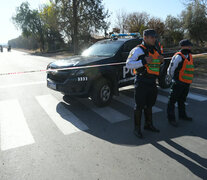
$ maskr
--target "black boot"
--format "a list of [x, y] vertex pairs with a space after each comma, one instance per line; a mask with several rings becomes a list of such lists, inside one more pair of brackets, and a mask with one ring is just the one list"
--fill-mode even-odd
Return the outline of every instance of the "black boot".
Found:
[[147, 130], [154, 132], [160, 132], [158, 129], [154, 127], [152, 120], [152, 107], [148, 107], [144, 109], [145, 119], [145, 124], [144, 129]]
[[185, 103], [183, 102], [178, 102], [179, 117], [179, 119], [187, 121], [192, 121], [193, 120], [192, 117], [188, 117], [186, 113]]
[[168, 105], [167, 109], [168, 121], [172, 126], [177, 127], [178, 125], [176, 121], [175, 114], [175, 108], [174, 104], [169, 102]]
[[134, 110], [134, 134], [139, 138], [143, 138], [143, 136], [141, 130], [141, 122], [142, 112], [142, 108], [141, 108]]

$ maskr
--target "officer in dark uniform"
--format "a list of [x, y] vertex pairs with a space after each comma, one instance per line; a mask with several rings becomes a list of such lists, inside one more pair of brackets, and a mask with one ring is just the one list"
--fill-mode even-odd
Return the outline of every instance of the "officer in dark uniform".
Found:
[[7, 49], [9, 53], [10, 50], [11, 52], [11, 45], [9, 45]]
[[175, 116], [175, 104], [177, 101], [178, 105], [179, 119], [190, 121], [192, 121], [192, 118], [187, 116], [186, 111], [185, 104], [186, 98], [188, 94], [190, 85], [192, 82], [194, 70], [194, 67], [193, 60], [191, 52], [192, 44], [189, 40], [185, 39], [181, 41], [180, 42], [181, 50], [175, 54], [172, 58], [171, 62], [168, 69], [168, 75], [172, 76], [173, 82], [169, 98], [168, 106], [167, 111], [168, 116], [168, 120], [171, 125], [176, 126], [178, 125]]
[[144, 40], [142, 44], [132, 49], [127, 60], [126, 65], [128, 69], [134, 69], [136, 74], [135, 85], [135, 98], [134, 121], [134, 132], [137, 137], [142, 138], [141, 126], [141, 122], [142, 112], [144, 111], [145, 118], [145, 122], [144, 129], [154, 132], [159, 132], [159, 130], [154, 127], [152, 120], [152, 108], [156, 101], [157, 96], [157, 92], [156, 79], [159, 74], [160, 63], [164, 61], [164, 57], [160, 55], [155, 47], [156, 37], [156, 32], [152, 29], [146, 29], [143, 33]]

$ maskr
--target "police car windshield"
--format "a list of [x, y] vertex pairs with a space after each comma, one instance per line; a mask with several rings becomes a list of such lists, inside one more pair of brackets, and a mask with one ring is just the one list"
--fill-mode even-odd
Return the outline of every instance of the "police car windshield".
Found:
[[104, 56], [109, 57], [114, 56], [119, 49], [123, 44], [125, 42], [119, 41], [100, 41], [102, 42], [98, 42], [93, 45], [87, 49], [81, 54], [84, 56]]

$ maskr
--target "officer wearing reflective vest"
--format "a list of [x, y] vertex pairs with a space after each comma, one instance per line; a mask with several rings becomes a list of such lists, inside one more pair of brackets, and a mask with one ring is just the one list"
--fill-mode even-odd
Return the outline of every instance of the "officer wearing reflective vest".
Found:
[[132, 49], [130, 53], [126, 63], [126, 67], [130, 69], [135, 69], [136, 76], [135, 83], [135, 98], [134, 121], [134, 133], [137, 137], [142, 138], [141, 126], [141, 122], [142, 112], [144, 111], [145, 118], [145, 122], [144, 129], [154, 132], [160, 132], [153, 124], [152, 117], [152, 108], [156, 101], [157, 96], [157, 92], [156, 79], [159, 74], [160, 69], [160, 65], [164, 60], [163, 56], [161, 56], [155, 46], [156, 38], [156, 33], [153, 29], [148, 29], [143, 32], [144, 42], [133, 49]]
[[190, 83], [191, 85], [193, 79], [194, 67], [193, 60], [191, 52], [192, 44], [189, 40], [185, 39], [181, 41], [180, 42], [181, 50], [175, 54], [172, 58], [171, 62], [168, 69], [168, 75], [172, 76], [173, 82], [169, 98], [168, 106], [167, 110], [168, 118], [169, 123], [174, 126], [177, 126], [178, 124], [175, 117], [175, 108], [174, 106], [177, 101], [178, 105], [179, 119], [190, 121], [192, 121], [192, 118], [187, 116], [186, 112], [185, 103], [189, 91]]

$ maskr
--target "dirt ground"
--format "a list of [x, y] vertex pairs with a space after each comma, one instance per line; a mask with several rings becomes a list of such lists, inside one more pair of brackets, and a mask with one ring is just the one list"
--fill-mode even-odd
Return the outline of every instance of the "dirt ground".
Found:
[[200, 55], [195, 55], [193, 56], [195, 67], [195, 71], [193, 83], [191, 87], [195, 87], [201, 89], [207, 89], [207, 53]]
[[16, 50], [29, 53], [29, 54], [37, 56], [50, 57], [54, 59], [62, 59], [66, 57], [71, 56], [74, 54], [66, 51], [65, 51], [50, 53], [43, 53], [39, 51], [33, 50], [19, 49], [15, 48], [15, 50]]

